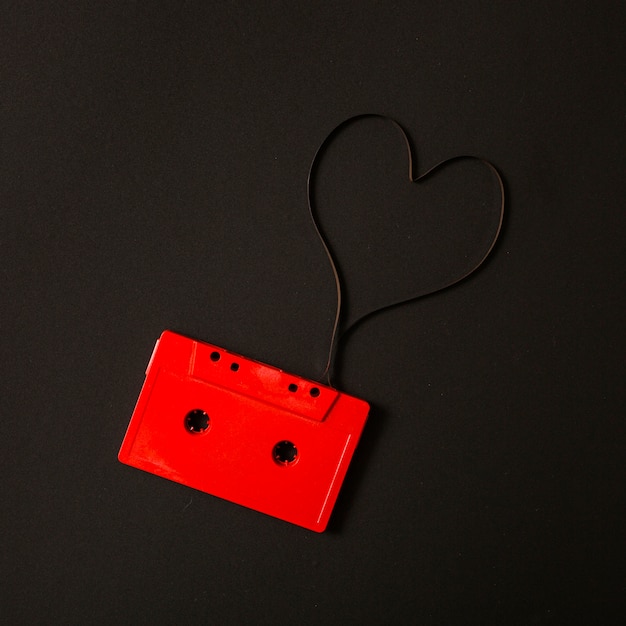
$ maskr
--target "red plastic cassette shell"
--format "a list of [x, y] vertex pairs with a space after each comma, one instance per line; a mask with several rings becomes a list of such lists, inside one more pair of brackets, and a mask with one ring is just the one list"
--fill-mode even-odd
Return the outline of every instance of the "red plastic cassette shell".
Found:
[[214, 346], [165, 331], [157, 342], [146, 372], [146, 378], [119, 453], [119, 460], [132, 466], [318, 532], [324, 531], [367, 418], [369, 406], [365, 401]]

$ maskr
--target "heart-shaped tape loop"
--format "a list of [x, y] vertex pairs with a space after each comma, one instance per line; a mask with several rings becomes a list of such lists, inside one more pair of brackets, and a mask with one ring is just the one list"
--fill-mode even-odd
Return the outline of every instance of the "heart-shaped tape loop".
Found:
[[[481, 157], [470, 155], [460, 155], [441, 161], [421, 174], [415, 174], [413, 150], [408, 134], [398, 122], [389, 116], [378, 114], [360, 114], [347, 119], [334, 128], [326, 137], [318, 148], [311, 162], [307, 182], [307, 199], [310, 216], [327, 257], [334, 277], [337, 302], [325, 369], [320, 378], [331, 387], [331, 372], [339, 344], [346, 334], [367, 319], [386, 310], [414, 301], [418, 299], [447, 289], [469, 277], [483, 264], [492, 251], [499, 237], [504, 219], [505, 195], [503, 180], [497, 168], [489, 161]], [[408, 158], [408, 178], [410, 183], [417, 183], [423, 181], [442, 166], [456, 162], [469, 160], [486, 166], [498, 185], [500, 202], [498, 209], [497, 224], [492, 237], [483, 253], [471, 267], [441, 285], [411, 295], [373, 309], [359, 316], [339, 333], [342, 310], [342, 285], [337, 265], [318, 220], [313, 199], [313, 182], [323, 153], [336, 136], [355, 122], [368, 118], [377, 118], [391, 123], [399, 132], [405, 144]]]

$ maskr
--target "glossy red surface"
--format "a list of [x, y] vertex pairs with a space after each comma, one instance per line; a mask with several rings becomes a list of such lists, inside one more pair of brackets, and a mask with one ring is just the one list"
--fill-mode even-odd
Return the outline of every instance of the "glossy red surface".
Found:
[[286, 373], [281, 370], [229, 352], [221, 348], [165, 331], [157, 342], [146, 372], [146, 378], [119, 453], [119, 460], [129, 465], [318, 532], [324, 531], [367, 418], [369, 406], [366, 402], [315, 382]]

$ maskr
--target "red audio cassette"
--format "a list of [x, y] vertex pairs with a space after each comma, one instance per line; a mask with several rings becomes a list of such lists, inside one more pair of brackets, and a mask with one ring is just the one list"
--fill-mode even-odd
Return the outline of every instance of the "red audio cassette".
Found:
[[193, 340], [166, 330], [157, 341], [146, 371], [146, 378], [119, 453], [121, 462], [202, 491], [318, 532], [324, 531], [367, 418], [370, 407], [365, 401], [209, 344]]

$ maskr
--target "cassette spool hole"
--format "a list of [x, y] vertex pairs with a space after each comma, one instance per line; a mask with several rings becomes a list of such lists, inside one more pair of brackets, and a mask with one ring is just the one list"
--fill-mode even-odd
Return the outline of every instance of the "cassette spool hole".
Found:
[[232, 364], [231, 362], [230, 368], [233, 372], [237, 372], [239, 369], [239, 364], [235, 362], [233, 362]]
[[210, 419], [207, 413], [200, 409], [196, 409], [187, 413], [185, 417], [185, 426], [188, 431], [194, 434], [203, 433], [209, 428], [210, 423]]
[[276, 463], [280, 465], [287, 466], [292, 464], [298, 459], [298, 451], [296, 447], [292, 442], [285, 440], [275, 444], [273, 451], [273, 457]]
[[311, 397], [317, 397], [320, 395], [320, 391], [319, 388], [315, 387], [314, 387], [310, 389], [310, 393]]
[[298, 392], [298, 385], [294, 383], [290, 383], [288, 387], [289, 391], [295, 393], [297, 390]]
[[215, 351], [210, 354], [210, 359], [215, 362], [219, 361], [221, 356], [219, 352]]

